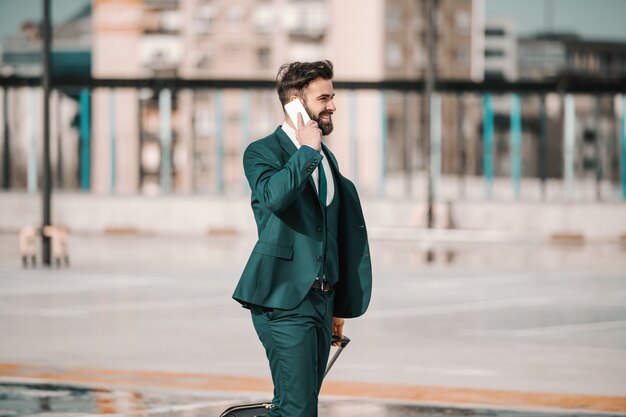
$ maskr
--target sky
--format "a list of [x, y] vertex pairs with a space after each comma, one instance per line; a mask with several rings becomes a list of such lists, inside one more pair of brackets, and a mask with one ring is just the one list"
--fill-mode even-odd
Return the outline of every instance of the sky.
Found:
[[[626, 0], [486, 0], [486, 19], [506, 17], [511, 19], [516, 27], [519, 35], [524, 36], [548, 30], [566, 32], [573, 32], [590, 39], [626, 42]], [[554, 11], [550, 20], [550, 8]]]
[[[520, 35], [530, 35], [551, 28], [560, 31], [575, 32], [586, 38], [619, 41], [626, 42], [626, 0], [485, 0], [487, 18], [508, 17], [513, 21]], [[20, 23], [26, 20], [40, 20], [42, 13], [42, 0], [0, 0], [0, 37], [5, 37], [15, 33]], [[65, 20], [92, 0], [52, 0], [52, 19], [57, 22]], [[554, 11], [553, 19], [546, 18], [546, 12], [551, 7], [546, 7], [550, 2]], [[362, 0], [366, 2], [372, 0]]]
[[[41, 20], [43, 13], [43, 0], [0, 0], [0, 38], [15, 34], [21, 23], [27, 20], [37, 21]], [[51, 15], [53, 22], [63, 22], [82, 9], [87, 4], [91, 3], [91, 0], [51, 0]]]

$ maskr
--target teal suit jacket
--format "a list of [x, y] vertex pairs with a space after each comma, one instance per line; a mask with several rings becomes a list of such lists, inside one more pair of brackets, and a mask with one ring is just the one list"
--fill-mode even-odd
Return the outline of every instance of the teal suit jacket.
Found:
[[[258, 230], [258, 239], [232, 296], [245, 306], [252, 305], [281, 309], [293, 309], [303, 300], [318, 274], [323, 253], [323, 217], [322, 208], [311, 175], [322, 160], [322, 154], [306, 147], [298, 149], [279, 125], [274, 133], [249, 145], [243, 155], [244, 170], [251, 189], [251, 204]], [[340, 174], [336, 159], [323, 144], [336, 184], [340, 206], [338, 238], [339, 264], [339, 281], [335, 287], [334, 316], [348, 318], [360, 316], [367, 310], [371, 298], [372, 272], [367, 232], [360, 202], [355, 186]]]

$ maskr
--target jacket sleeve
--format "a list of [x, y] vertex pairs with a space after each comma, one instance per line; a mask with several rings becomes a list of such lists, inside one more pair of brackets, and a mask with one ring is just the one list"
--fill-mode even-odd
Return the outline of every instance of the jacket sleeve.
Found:
[[284, 166], [277, 157], [268, 149], [257, 143], [253, 143], [245, 150], [243, 160], [245, 174], [253, 194], [261, 203], [273, 212], [280, 212], [289, 206], [303, 189], [312, 172], [316, 169], [322, 159], [322, 154], [307, 146], [303, 146], [295, 152]]

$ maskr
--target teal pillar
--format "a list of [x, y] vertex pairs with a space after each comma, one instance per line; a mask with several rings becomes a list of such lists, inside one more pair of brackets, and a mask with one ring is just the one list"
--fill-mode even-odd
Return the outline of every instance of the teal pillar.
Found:
[[[249, 89], [247, 89], [242, 91], [242, 121], [241, 140], [241, 144], [240, 148], [242, 157], [244, 151], [248, 145], [250, 141], [251, 135], [251, 93]], [[245, 192], [248, 190], [247, 181], [244, 174], [242, 177], [242, 191]]]
[[441, 161], [442, 153], [441, 149], [442, 145], [442, 128], [441, 105], [441, 96], [438, 94], [432, 94], [430, 102], [430, 115], [431, 131], [430, 144], [430, 163], [433, 199], [436, 199], [438, 195], [438, 190], [441, 174]]
[[116, 117], [115, 110], [116, 112], [115, 101], [115, 89], [111, 88], [109, 92], [109, 131], [110, 153], [110, 192], [115, 194], [116, 188], [117, 169], [116, 146]]
[[37, 193], [37, 179], [38, 175], [37, 158], [37, 132], [36, 134], [37, 125], [36, 116], [37, 118], [36, 105], [36, 92], [34, 88], [29, 88], [27, 94], [27, 103], [28, 113], [27, 117], [28, 135], [28, 149], [27, 180], [27, 188], [29, 193]]
[[494, 132], [494, 119], [492, 101], [492, 96], [488, 94], [483, 97], [483, 171], [486, 187], [486, 198], [490, 199], [492, 197], [493, 185], [493, 154]]
[[378, 193], [379, 197], [384, 197], [386, 190], [385, 182], [386, 184], [387, 160], [387, 99], [386, 92], [381, 90], [380, 95], [380, 164], [378, 186]]
[[358, 162], [359, 158], [359, 152], [357, 136], [358, 134], [358, 113], [356, 91], [354, 90], [350, 90], [349, 97], [349, 131], [350, 155], [352, 179], [358, 184], [358, 176], [359, 166]]
[[547, 123], [546, 96], [542, 95], [540, 99], [540, 123], [539, 142], [537, 158], [538, 160], [538, 172], [540, 180], [542, 201], [546, 199], [547, 164], [547, 132], [548, 134]]
[[411, 115], [410, 116], [409, 95], [408, 91], [402, 94], [403, 107], [404, 111], [403, 112], [403, 143], [402, 150], [403, 156], [402, 161], [404, 177], [404, 183], [405, 189], [404, 194], [405, 198], [411, 198], [413, 193], [413, 177], [412, 154], [412, 147], [410, 123]]
[[594, 125], [595, 136], [594, 147], [594, 161], [595, 181], [596, 201], [600, 201], [602, 197], [601, 185], [603, 172], [603, 160], [602, 155], [603, 141], [603, 132], [601, 126], [601, 115], [602, 111], [601, 107], [602, 101], [602, 96], [596, 94], [595, 98]]
[[161, 191], [166, 194], [171, 192], [172, 188], [172, 139], [171, 116], [172, 101], [171, 92], [169, 89], [162, 89], [159, 94], [160, 135], [161, 151], [161, 160], [160, 179]]
[[465, 180], [467, 158], [466, 151], [466, 142], [464, 125], [465, 121], [465, 103], [463, 94], [457, 94], [457, 128], [459, 156], [458, 183], [459, 187], [458, 189], [460, 198], [464, 198], [466, 185]]
[[563, 144], [564, 176], [565, 196], [567, 200], [572, 200], [574, 195], [574, 170], [575, 148], [575, 104], [574, 97], [570, 94], [565, 95], [564, 118], [564, 135]]
[[621, 179], [622, 199], [626, 201], [626, 95], [621, 95], [621, 101], [620, 142], [620, 169]]
[[3, 90], [3, 157], [2, 155], [3, 166], [2, 187], [6, 190], [10, 189], [11, 183], [11, 170], [10, 139], [9, 118], [8, 107], [9, 99], [8, 101], [9, 90], [7, 86]]
[[56, 184], [57, 188], [62, 189], [64, 188], [63, 161], [63, 134], [61, 126], [63, 126], [62, 119], [61, 111], [62, 95], [60, 91], [57, 91], [55, 95], [56, 105], [56, 113], [57, 127], [56, 131], [57, 149], [57, 153], [56, 176], [57, 180]]
[[521, 103], [520, 96], [516, 94], [513, 94], [511, 104], [511, 133], [511, 173], [513, 185], [513, 195], [515, 200], [520, 200], [520, 191], [522, 170], [521, 151], [521, 135], [522, 131], [521, 108]]
[[216, 172], [216, 189], [219, 194], [224, 194], [224, 120], [223, 97], [223, 90], [220, 89], [215, 91], [214, 96], [215, 118], [215, 152], [216, 162], [215, 166]]
[[91, 130], [91, 93], [87, 88], [80, 91], [80, 182], [81, 190], [86, 191], [90, 190], [91, 178], [91, 140], [90, 136]]

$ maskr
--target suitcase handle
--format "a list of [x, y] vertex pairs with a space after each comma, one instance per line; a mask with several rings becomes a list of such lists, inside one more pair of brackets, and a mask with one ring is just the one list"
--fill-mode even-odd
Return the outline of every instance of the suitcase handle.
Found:
[[341, 339], [333, 335], [332, 338], [332, 342], [340, 342], [340, 345], [335, 353], [328, 363], [326, 369], [324, 376], [326, 376], [336, 361], [343, 350], [348, 344], [351, 340], [346, 336], [345, 336]]
[[331, 343], [333, 343], [340, 342], [340, 346], [341, 348], [345, 348], [350, 342], [350, 339], [346, 336], [340, 339], [340, 338], [334, 335], [332, 337]]

